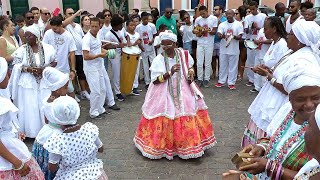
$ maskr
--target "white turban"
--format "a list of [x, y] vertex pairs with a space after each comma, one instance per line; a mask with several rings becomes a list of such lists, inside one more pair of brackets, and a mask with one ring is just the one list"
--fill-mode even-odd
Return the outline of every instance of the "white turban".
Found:
[[48, 67], [44, 69], [43, 74], [43, 78], [46, 84], [51, 91], [55, 91], [64, 86], [69, 80], [69, 75], [67, 74], [65, 74], [56, 69], [51, 67]]
[[318, 105], [315, 112], [315, 119], [319, 129], [320, 129], [320, 105]]
[[309, 65], [305, 66], [301, 65], [296, 65], [283, 76], [283, 85], [286, 92], [290, 93], [295, 90], [299, 89], [305, 86], [319, 86], [320, 88], [320, 70], [319, 66], [315, 66]]
[[319, 54], [320, 40], [320, 27], [316, 22], [312, 21], [305, 21], [304, 19], [300, 19], [295, 22], [292, 27], [292, 30], [297, 39], [303, 44], [312, 48], [312, 49], [315, 53]]
[[174, 42], [177, 42], [177, 36], [170, 30], [165, 30], [165, 31], [160, 33], [159, 36], [159, 37], [161, 41], [164, 40], [170, 40]]
[[34, 24], [33, 25], [26, 27], [25, 32], [29, 32], [33, 34], [40, 40], [40, 30], [38, 26]]
[[60, 96], [60, 97], [56, 99], [51, 103], [49, 103], [48, 107], [44, 109], [44, 113], [46, 117], [49, 121], [58, 125], [73, 125], [77, 123], [77, 119], [79, 118], [80, 114], [80, 109], [79, 105], [75, 99], [71, 97], [67, 96]]
[[0, 83], [4, 80], [7, 74], [8, 69], [8, 65], [6, 60], [2, 57], [0, 57]]

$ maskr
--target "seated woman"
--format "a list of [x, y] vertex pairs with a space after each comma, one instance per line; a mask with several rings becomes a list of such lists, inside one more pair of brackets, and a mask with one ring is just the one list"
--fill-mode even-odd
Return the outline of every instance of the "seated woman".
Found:
[[[18, 137], [16, 131], [16, 126], [14, 122], [17, 118], [17, 114], [18, 110], [16, 106], [10, 101], [12, 100], [0, 96], [0, 160], [0, 179], [9, 180], [18, 180], [22, 179], [43, 180], [44, 176], [39, 166], [35, 160], [32, 156], [27, 147]], [[0, 57], [0, 89], [4, 89], [7, 88], [9, 78], [8, 71], [8, 64], [4, 58]]]
[[224, 173], [225, 177], [238, 175], [245, 178], [255, 178], [250, 174], [255, 174], [257, 179], [293, 179], [299, 170], [312, 158], [305, 150], [305, 146], [304, 135], [308, 126], [308, 121], [307, 121], [314, 112], [317, 106], [320, 102], [320, 70], [319, 66], [307, 66], [302, 60], [299, 64], [295, 65], [293, 69], [285, 74], [283, 80], [284, 89], [289, 93], [289, 99], [290, 103], [283, 105], [272, 121], [267, 129], [267, 133], [270, 138], [261, 140], [260, 144], [254, 145], [249, 145], [242, 150], [256, 157], [247, 159], [250, 164], [239, 168], [240, 171], [245, 171], [245, 173], [234, 172]]
[[320, 107], [319, 104], [316, 110], [315, 115], [308, 119], [309, 124], [309, 128], [307, 130], [305, 134], [306, 150], [314, 159], [310, 161], [299, 171], [294, 180], [319, 180], [320, 178], [320, 164], [319, 166], [320, 158], [320, 145], [319, 147], [320, 141]]

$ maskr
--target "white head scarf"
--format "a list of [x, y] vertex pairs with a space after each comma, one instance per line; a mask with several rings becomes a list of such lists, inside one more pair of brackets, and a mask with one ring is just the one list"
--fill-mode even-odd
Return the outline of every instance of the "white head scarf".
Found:
[[43, 78], [46, 84], [49, 88], [51, 91], [55, 91], [62, 87], [69, 81], [69, 77], [68, 75], [63, 73], [56, 69], [51, 67], [48, 67], [44, 69], [43, 74]]
[[34, 23], [33, 25], [26, 27], [25, 32], [29, 32], [33, 34], [40, 40], [40, 37], [41, 33], [39, 28]]
[[8, 65], [6, 60], [2, 57], [0, 57], [0, 83], [4, 80], [7, 74], [8, 69]]
[[320, 105], [318, 105], [315, 112], [315, 119], [319, 129], [320, 129]]
[[320, 27], [316, 22], [312, 21], [305, 21], [304, 19], [300, 19], [293, 24], [292, 29], [292, 30], [294, 34], [301, 43], [306, 45], [307, 46], [311, 47], [314, 52], [318, 54], [320, 53], [319, 46], [320, 48]]
[[177, 42], [177, 36], [170, 30], [165, 30], [165, 31], [160, 33], [159, 36], [159, 37], [161, 41], [164, 40], [170, 40], [174, 42]]
[[49, 103], [48, 107], [44, 109], [44, 111], [45, 115], [50, 122], [60, 125], [73, 125], [77, 123], [77, 119], [79, 118], [80, 114], [80, 109], [78, 104], [74, 98], [67, 96], [60, 96], [60, 97], [56, 99], [51, 103]]
[[299, 89], [305, 86], [319, 86], [320, 88], [320, 69], [317, 65], [317, 67], [309, 65], [310, 66], [295, 65], [297, 66], [295, 66], [283, 76], [283, 85], [286, 92], [290, 93], [295, 90]]

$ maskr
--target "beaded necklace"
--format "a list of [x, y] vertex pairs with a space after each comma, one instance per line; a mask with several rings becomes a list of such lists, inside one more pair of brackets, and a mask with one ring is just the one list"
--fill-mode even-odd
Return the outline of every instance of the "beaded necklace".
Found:
[[[180, 108], [181, 103], [180, 102], [180, 94], [181, 86], [180, 88], [181, 82], [181, 70], [177, 72], [176, 76], [177, 78], [176, 84], [177, 90], [175, 93], [173, 90], [173, 84], [171, 76], [168, 80], [169, 84], [169, 90], [170, 94], [173, 99], [174, 103], [175, 102], [175, 106]], [[167, 54], [164, 51], [164, 57], [166, 69], [167, 72], [170, 71], [169, 65], [168, 58]], [[175, 50], [174, 55], [174, 59], [176, 60], [176, 64], [180, 64], [180, 62], [177, 54]], [[177, 105], [176, 103], [177, 101], [178, 103]]]
[[[267, 150], [266, 155], [267, 159], [271, 159], [272, 154], [276, 151], [276, 149], [284, 135], [286, 134], [292, 123], [294, 118], [295, 112], [292, 110], [286, 117], [285, 119], [280, 126], [275, 132], [274, 134], [271, 138], [269, 143], [269, 147]], [[276, 152], [276, 157], [275, 155], [274, 161], [278, 163], [282, 163], [282, 161], [285, 156], [288, 152], [288, 151], [292, 146], [295, 143], [303, 139], [305, 131], [306, 131], [308, 122], [306, 120], [301, 127], [294, 133], [290, 135], [289, 139], [286, 140], [280, 149], [280, 151]]]
[[318, 173], [320, 173], [320, 168], [319, 166], [314, 168], [308, 172], [303, 173], [303, 174], [293, 180], [309, 180], [309, 178], [317, 174]]

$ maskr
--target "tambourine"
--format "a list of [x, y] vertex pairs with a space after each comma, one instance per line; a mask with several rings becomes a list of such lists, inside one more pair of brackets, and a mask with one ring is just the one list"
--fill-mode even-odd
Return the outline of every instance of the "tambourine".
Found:
[[253, 42], [255, 41], [249, 40], [245, 40], [244, 43], [245, 47], [250, 49], [254, 49], [258, 48], [258, 45]]

